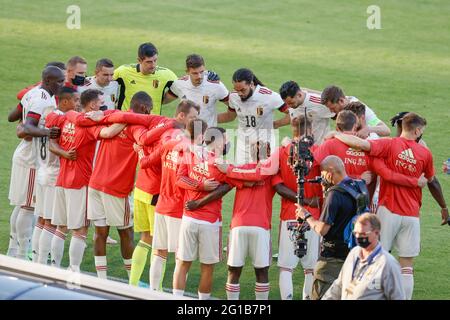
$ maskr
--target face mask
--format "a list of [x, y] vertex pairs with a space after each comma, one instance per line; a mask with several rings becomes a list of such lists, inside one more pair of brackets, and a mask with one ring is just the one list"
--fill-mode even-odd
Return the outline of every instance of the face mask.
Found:
[[85, 77], [83, 76], [76, 75], [74, 79], [72, 79], [72, 84], [75, 85], [79, 86], [84, 84], [85, 80]]
[[419, 143], [419, 142], [422, 138], [423, 134], [421, 134], [416, 140], [417, 143]]
[[105, 105], [103, 105], [99, 107], [99, 110], [104, 111], [105, 111], [109, 108]]
[[224, 146], [223, 152], [223, 156], [224, 156], [229, 152], [230, 148], [230, 142], [227, 142]]
[[357, 237], [356, 240], [357, 245], [363, 248], [368, 248], [366, 247], [370, 246], [371, 242], [370, 243], [368, 237]]

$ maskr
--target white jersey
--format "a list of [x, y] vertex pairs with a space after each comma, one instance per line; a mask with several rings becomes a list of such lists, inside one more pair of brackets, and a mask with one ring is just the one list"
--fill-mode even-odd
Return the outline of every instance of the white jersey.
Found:
[[[23, 107], [22, 116], [23, 122], [24, 124], [28, 115], [39, 120], [38, 127], [45, 127], [45, 116], [56, 109], [56, 102], [55, 97], [50, 95], [50, 94], [39, 86], [32, 89], [25, 94], [21, 101]], [[22, 139], [15, 151], [13, 157], [13, 161], [27, 168], [36, 168], [38, 152], [38, 148], [41, 144], [39, 136], [29, 141]]]
[[119, 93], [119, 85], [117, 81], [113, 80], [105, 87], [100, 86], [96, 81], [95, 76], [91, 77], [88, 77], [87, 80], [90, 84], [79, 87], [77, 91], [81, 93], [89, 89], [93, 89], [100, 90], [103, 94], [105, 105], [107, 106], [108, 110], [112, 110], [116, 109], [116, 105]]
[[[59, 157], [50, 151], [49, 146], [50, 141], [48, 137], [41, 137], [39, 138], [34, 138], [38, 140], [37, 147], [37, 171], [36, 180], [39, 185], [56, 186], [56, 181], [59, 173], [60, 167], [60, 161]], [[63, 114], [63, 112], [57, 109], [57, 110], [52, 111], [58, 114]]]
[[323, 142], [325, 135], [330, 131], [330, 127], [329, 123], [331, 118], [335, 116], [335, 113], [331, 112], [327, 107], [321, 104], [321, 98], [319, 94], [307, 92], [305, 92], [305, 97], [304, 102], [296, 108], [289, 108], [289, 114], [291, 119], [305, 114], [305, 109], [306, 107], [307, 117], [312, 121], [312, 133], [314, 138], [315, 144], [319, 145]]
[[284, 106], [284, 102], [281, 98], [279, 94], [263, 86], [257, 85], [252, 95], [248, 100], [242, 101], [237, 92], [231, 92], [229, 100], [229, 108], [233, 110], [237, 113], [238, 123], [236, 153], [236, 164], [242, 164], [254, 161], [251, 156], [251, 151], [258, 141], [263, 142], [269, 142], [272, 151], [276, 149], [277, 144], [275, 132], [273, 128], [273, 122], [274, 118], [273, 113], [275, 109], [280, 109]]
[[372, 109], [370, 108], [364, 103], [357, 98], [352, 96], [346, 96], [347, 99], [351, 102], [360, 102], [365, 105], [365, 114], [366, 124], [369, 126], [375, 126], [381, 121], [376, 115]]
[[200, 106], [200, 111], [199, 118], [207, 122], [209, 128], [217, 126], [217, 116], [216, 101], [227, 101], [229, 94], [227, 89], [223, 83], [219, 81], [209, 81], [207, 78], [207, 73], [205, 72], [202, 82], [199, 86], [194, 86], [190, 80], [190, 77], [187, 75], [174, 81], [170, 88], [171, 93], [180, 98], [190, 100], [196, 103]]

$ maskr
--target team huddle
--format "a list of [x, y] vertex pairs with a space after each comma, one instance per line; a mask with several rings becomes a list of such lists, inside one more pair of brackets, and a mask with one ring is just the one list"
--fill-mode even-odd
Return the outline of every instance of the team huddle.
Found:
[[[107, 279], [107, 248], [110, 227], [117, 227], [124, 266], [131, 285], [138, 286], [148, 259], [150, 263], [149, 285], [151, 290], [161, 290], [165, 272], [173, 272], [173, 295], [183, 295], [192, 261], [200, 261], [199, 299], [210, 299], [215, 265], [223, 260], [222, 225], [222, 198], [234, 188], [235, 192], [228, 242], [226, 246], [228, 277], [225, 287], [228, 299], [239, 299], [241, 272], [248, 256], [255, 270], [255, 299], [269, 299], [269, 269], [272, 259], [272, 203], [276, 193], [281, 196], [280, 226], [278, 244], [279, 289], [282, 299], [293, 299], [293, 272], [300, 261], [304, 271], [303, 299], [329, 298], [336, 285], [325, 294], [339, 274], [346, 258], [354, 251], [343, 240], [342, 229], [357, 213], [350, 197], [340, 199], [325, 190], [349, 179], [362, 180], [368, 191], [371, 210], [380, 220], [380, 243], [385, 251], [395, 249], [399, 257], [399, 273], [382, 279], [398, 280], [404, 290], [389, 296], [370, 294], [378, 298], [413, 298], [413, 259], [420, 253], [420, 229], [419, 216], [423, 187], [427, 186], [442, 210], [442, 224], [447, 223], [448, 211], [439, 183], [434, 175], [432, 154], [421, 138], [427, 121], [416, 113], [403, 112], [392, 119], [392, 126], [397, 126], [397, 138], [388, 138], [391, 130], [370, 108], [355, 97], [345, 95], [341, 88], [331, 85], [320, 91], [300, 88], [296, 82], [288, 81], [281, 85], [278, 93], [264, 86], [251, 70], [242, 68], [235, 71], [232, 78], [233, 91], [229, 91], [216, 73], [207, 70], [203, 57], [193, 53], [186, 58], [186, 75], [178, 78], [171, 70], [157, 65], [158, 51], [152, 43], [143, 43], [138, 50], [138, 63], [116, 67], [110, 59], [97, 60], [94, 77], [86, 77], [87, 62], [79, 56], [71, 57], [67, 63], [49, 62], [43, 71], [40, 82], [19, 92], [20, 103], [9, 114], [8, 121], [19, 121], [16, 132], [20, 141], [13, 155], [9, 199], [14, 208], [11, 216], [8, 255], [61, 268], [66, 236], [70, 231], [69, 270], [80, 272], [89, 226], [95, 227], [94, 244], [95, 265], [98, 277]], [[315, 157], [306, 179], [322, 176], [322, 184], [306, 183], [303, 205], [297, 205], [297, 178], [289, 161], [292, 145], [309, 133], [315, 141], [310, 150]], [[306, 255], [300, 259], [295, 255], [291, 232], [301, 218], [312, 226], [305, 234], [308, 241]], [[179, 99], [173, 117], [160, 116], [163, 105]], [[290, 125], [293, 134], [280, 141], [277, 128]], [[331, 278], [324, 271], [324, 264], [331, 265], [336, 258], [338, 267]], [[165, 270], [168, 253], [175, 253], [175, 270]], [[236, 130], [225, 130], [219, 125], [237, 119]], [[227, 111], [219, 113], [215, 105], [219, 102], [227, 106]], [[135, 247], [134, 232], [140, 233], [140, 239]], [[373, 264], [382, 269], [387, 264]], [[283, 116], [277, 120], [277, 109]], [[376, 250], [368, 265], [380, 250]], [[335, 120], [335, 130], [330, 129]]]

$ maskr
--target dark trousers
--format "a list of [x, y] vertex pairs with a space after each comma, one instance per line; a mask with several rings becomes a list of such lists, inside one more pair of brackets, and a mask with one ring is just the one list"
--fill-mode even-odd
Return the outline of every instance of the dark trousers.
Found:
[[334, 258], [330, 258], [320, 257], [317, 262], [314, 272], [314, 279], [311, 298], [313, 300], [320, 300], [325, 293], [330, 287], [334, 281], [338, 278], [340, 272], [343, 264], [345, 260]]

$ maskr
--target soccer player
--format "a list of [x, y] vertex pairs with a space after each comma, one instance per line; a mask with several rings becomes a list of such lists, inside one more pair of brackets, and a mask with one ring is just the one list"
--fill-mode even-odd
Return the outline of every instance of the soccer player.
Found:
[[326, 134], [330, 131], [329, 122], [330, 119], [336, 115], [321, 103], [320, 93], [312, 93], [301, 89], [295, 81], [287, 81], [280, 87], [280, 95], [288, 108], [289, 113], [286, 117], [274, 122], [274, 128], [289, 124], [292, 119], [305, 114], [305, 108], [307, 113], [307, 117], [312, 120], [312, 134], [314, 138], [314, 142], [318, 145], [322, 143]]
[[114, 72], [114, 67], [113, 63], [110, 59], [104, 58], [97, 61], [95, 71], [95, 76], [86, 78], [87, 85], [79, 87], [79, 91], [82, 92], [88, 89], [95, 89], [99, 90], [103, 93], [104, 105], [100, 107], [102, 111], [104, 109], [111, 110], [116, 109], [116, 105], [118, 97], [119, 89], [119, 85], [117, 81], [113, 80]]
[[[386, 250], [397, 249], [402, 270], [402, 278], [406, 298], [411, 300], [414, 286], [413, 269], [413, 261], [420, 251], [420, 232], [419, 211], [421, 206], [422, 192], [420, 187], [411, 188], [402, 186], [386, 181], [382, 177], [381, 182], [378, 210], [377, 214], [380, 218], [382, 227], [381, 238], [382, 245]], [[423, 134], [426, 124], [426, 120], [415, 113], [409, 113], [402, 119], [402, 132], [400, 136], [393, 139], [363, 140], [353, 136], [337, 133], [336, 138], [355, 148], [361, 149], [369, 152], [371, 156], [383, 158], [390, 169], [408, 176], [419, 177], [423, 174], [429, 183], [435, 180], [432, 156], [430, 150], [418, 143]], [[448, 208], [441, 208], [442, 225], [447, 224], [448, 214]]]
[[56, 138], [60, 133], [58, 129], [54, 128], [47, 129], [43, 126], [45, 122], [45, 116], [56, 108], [55, 93], [59, 91], [62, 87], [64, 82], [64, 74], [59, 68], [53, 66], [44, 68], [42, 74], [42, 84], [32, 89], [24, 95], [21, 101], [23, 108], [23, 135], [34, 137], [32, 140], [28, 138], [22, 139], [15, 151], [13, 156], [9, 197], [11, 205], [20, 206], [16, 220], [16, 227], [18, 247], [17, 258], [25, 259], [29, 246], [33, 230], [32, 229], [34, 205], [36, 165], [38, 153], [37, 146], [41, 137], [45, 137]]
[[165, 90], [170, 87], [173, 82], [177, 77], [171, 70], [157, 65], [158, 55], [158, 50], [153, 44], [148, 42], [140, 45], [138, 49], [138, 64], [123, 65], [117, 68], [114, 72], [113, 79], [117, 81], [120, 86], [120, 90], [117, 108], [127, 112], [130, 108], [131, 99], [137, 91], [143, 91], [147, 93], [152, 97], [153, 105], [152, 114], [161, 115], [161, 106], [163, 99]]
[[208, 79], [208, 72], [205, 68], [205, 63], [202, 56], [196, 54], [192, 54], [186, 57], [186, 75], [174, 81], [167, 92], [164, 99], [164, 103], [167, 103], [177, 98], [181, 98], [190, 100], [196, 103], [200, 106], [200, 111], [199, 118], [205, 121], [209, 127], [213, 127], [217, 126], [217, 113], [216, 104], [218, 100], [228, 106], [228, 101], [229, 93], [227, 89], [221, 81]]
[[[148, 128], [141, 125], [131, 125], [126, 127], [114, 138], [101, 141], [92, 175], [89, 182], [88, 195], [88, 219], [93, 220], [96, 227], [95, 246], [95, 263], [98, 277], [107, 279], [106, 242], [110, 226], [117, 227], [120, 236], [121, 250], [124, 263], [128, 276], [131, 268], [131, 260], [134, 248], [133, 239], [133, 221], [128, 198], [134, 185], [135, 171], [138, 159], [133, 147], [134, 143], [145, 144]], [[146, 92], [137, 92], [131, 100], [131, 110], [135, 113], [150, 114], [152, 107], [152, 99]], [[162, 120], [160, 116], [147, 117], [151, 120], [150, 127], [154, 126]]]
[[[64, 243], [68, 230], [72, 231], [72, 236], [69, 248], [69, 266], [72, 271], [79, 271], [86, 245], [85, 241], [89, 222], [87, 218], [87, 188], [92, 172], [93, 161], [97, 140], [99, 138], [105, 139], [114, 137], [123, 129], [124, 125], [113, 125], [109, 127], [82, 127], [75, 124], [70, 111], [63, 116], [55, 112], [49, 115], [47, 125], [58, 126], [61, 130], [61, 136], [57, 142], [62, 150], [60, 157], [60, 171], [56, 182], [55, 199], [53, 206], [52, 224], [58, 226], [51, 243], [52, 266], [60, 267], [64, 251]], [[88, 89], [81, 94], [81, 110], [82, 114], [93, 111], [97, 111], [103, 103], [103, 95], [101, 91], [93, 89]], [[75, 157], [66, 157], [63, 153], [70, 153], [75, 152]], [[67, 87], [63, 90], [74, 90]]]
[[[75, 149], [67, 150], [60, 149], [52, 140], [47, 140], [45, 137], [40, 140], [41, 144], [37, 161], [36, 192], [36, 201], [35, 214], [38, 218], [31, 243], [32, 249], [33, 261], [43, 264], [47, 264], [48, 258], [51, 251], [51, 243], [57, 227], [51, 223], [53, 212], [53, 204], [55, 200], [55, 187], [59, 172], [60, 166], [59, 155], [73, 161], [76, 157], [76, 153]], [[57, 126], [51, 120], [53, 113], [58, 114], [62, 114], [79, 107], [80, 99], [80, 95], [72, 88], [64, 87], [57, 93], [58, 101], [58, 109], [49, 114], [46, 118], [46, 126], [50, 127]]]
[[[161, 164], [159, 160], [159, 163], [153, 165], [147, 164], [139, 168], [133, 193], [133, 197], [134, 231], [140, 233], [140, 240], [135, 248], [133, 252], [131, 269], [129, 281], [130, 284], [137, 286], [145, 266], [148, 254], [151, 248], [154, 229], [154, 217], [155, 207], [159, 196], [161, 185]], [[134, 149], [138, 152], [140, 160], [148, 156], [160, 147], [160, 140], [158, 140], [162, 133], [173, 128], [168, 122], [173, 120], [172, 119], [163, 120], [156, 126], [150, 130], [154, 133], [157, 138], [156, 141], [146, 146], [140, 146]]]
[[[331, 138], [322, 143], [314, 152], [314, 156], [315, 166], [319, 167], [321, 162], [329, 155], [335, 155], [341, 158], [344, 164], [348, 177], [355, 179], [364, 179], [368, 185], [371, 181], [370, 164], [370, 158], [365, 152], [353, 149], [335, 138]], [[336, 118], [336, 131], [351, 134], [356, 134], [358, 125], [358, 118], [354, 113], [348, 110], [344, 110], [339, 112]]]
[[[346, 96], [340, 87], [332, 85], [327, 87], [322, 91], [321, 98], [321, 103], [330, 109], [330, 111], [337, 114], [345, 108], [350, 102], [359, 101], [356, 97], [350, 96]], [[365, 115], [365, 119], [367, 123], [367, 127], [363, 128], [358, 131], [357, 135], [362, 138], [366, 139], [372, 131], [380, 136], [390, 136], [390, 130], [388, 126], [376, 116], [376, 114], [366, 104]]]
[[269, 148], [275, 148], [275, 139], [273, 127], [273, 112], [276, 108], [282, 112], [287, 112], [287, 108], [279, 94], [265, 87], [258, 79], [251, 70], [243, 68], [237, 70], [233, 75], [233, 81], [234, 91], [230, 93], [229, 104], [228, 111], [218, 115], [219, 122], [224, 122], [233, 121], [237, 116], [239, 123], [237, 133], [238, 138], [237, 142], [236, 159], [236, 164], [244, 164], [257, 160], [255, 159], [250, 159], [250, 149], [260, 142], [264, 142]]
[[89, 84], [86, 80], [87, 66], [87, 61], [83, 58], [79, 56], [72, 56], [66, 64], [65, 82], [64, 86], [73, 88], [78, 91], [78, 87], [83, 86]]
[[[183, 214], [184, 204], [184, 193], [176, 186], [177, 178], [177, 170], [183, 156], [184, 151], [190, 142], [184, 130], [178, 128], [174, 128], [165, 132], [161, 137], [160, 142], [160, 146], [148, 156], [141, 160], [141, 168], [151, 164], [161, 163], [161, 187], [157, 204], [155, 208], [154, 231], [152, 243], [153, 252], [150, 268], [150, 288], [153, 290], [161, 290], [160, 284], [164, 275], [166, 261], [168, 253], [176, 252], [178, 245], [178, 236], [180, 232], [181, 218]], [[190, 120], [195, 119], [199, 113], [200, 107], [192, 101], [186, 100], [182, 100], [177, 107], [175, 117], [176, 122], [184, 128]]]
[[272, 175], [264, 174], [262, 169], [260, 160], [266, 160], [269, 165], [271, 159], [267, 160], [268, 156], [267, 147], [262, 143], [258, 148], [253, 148], [251, 158], [257, 161], [238, 167], [225, 164], [216, 164], [221, 172], [226, 173], [228, 178], [256, 182], [252, 187], [237, 189], [236, 193], [231, 221], [228, 248], [228, 276], [226, 286], [227, 297], [230, 301], [239, 299], [240, 289], [239, 279], [247, 256], [249, 256], [253, 265], [256, 277], [255, 290], [255, 296], [257, 300], [268, 300], [270, 287], [268, 273], [272, 257], [271, 252], [271, 238], [270, 234], [272, 213], [272, 200], [275, 193], [273, 186], [274, 180]]
[[[280, 171], [274, 178], [274, 187], [278, 194], [282, 195], [280, 215], [279, 248], [278, 264], [279, 270], [279, 284], [281, 297], [284, 301], [293, 299], [293, 294], [292, 273], [300, 261], [303, 268], [305, 278], [303, 289], [303, 300], [310, 300], [314, 275], [314, 268], [318, 258], [319, 250], [320, 236], [312, 230], [306, 231], [305, 236], [308, 241], [306, 255], [300, 259], [294, 254], [293, 245], [290, 234], [289, 227], [295, 227], [298, 223], [296, 219], [296, 208], [295, 204], [297, 201], [297, 178], [294, 174], [293, 170], [288, 163], [292, 143], [282, 147], [278, 151], [280, 159]], [[319, 202], [322, 192], [320, 184], [305, 183], [304, 187], [305, 191], [305, 208], [318, 220], [320, 215]], [[293, 136], [293, 140], [296, 141], [305, 135], [305, 119], [303, 115], [292, 119], [291, 123]], [[320, 171], [318, 167], [313, 167], [306, 179], [313, 179], [317, 176], [320, 176]], [[306, 128], [311, 127], [311, 121], [308, 116], [306, 124]], [[314, 145], [311, 149], [312, 152], [318, 146]]]
[[[201, 266], [201, 271], [198, 295], [200, 300], [209, 299], [211, 294], [214, 266], [222, 259], [222, 199], [219, 198], [203, 206], [189, 209], [189, 205], [185, 206], [182, 219], [177, 254], [177, 263], [174, 274], [173, 287], [173, 293], [181, 296], [184, 292], [187, 275], [193, 261], [199, 259]], [[177, 186], [185, 190], [185, 202], [189, 203], [203, 198], [220, 185], [226, 187], [225, 191], [222, 196], [234, 186], [243, 186], [238, 182], [234, 182], [216, 168], [215, 163], [216, 157], [221, 159], [226, 147], [226, 143], [224, 134], [225, 130], [221, 128], [210, 127], [203, 136], [207, 124], [202, 120], [195, 120], [188, 123], [187, 129], [192, 142], [189, 149], [184, 155], [184, 159], [178, 169], [177, 176]], [[202, 145], [204, 137], [208, 146], [207, 150]]]
[[[32, 85], [28, 86], [17, 93], [17, 100], [21, 101], [24, 95], [29, 91], [35, 87], [40, 85], [41, 81], [38, 82]], [[55, 61], [51, 61], [53, 62], [48, 62], [45, 67], [54, 66], [60, 68], [63, 72], [65, 77], [66, 75], [66, 68], [64, 63], [63, 62]], [[21, 116], [22, 112], [21, 110], [22, 108], [19, 103], [17, 107], [19, 110], [19, 112], [20, 113], [16, 114]], [[10, 122], [14, 122], [18, 120], [18, 119], [13, 120], [8, 117], [8, 121]]]

